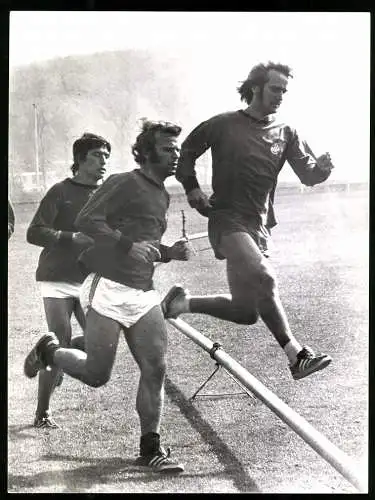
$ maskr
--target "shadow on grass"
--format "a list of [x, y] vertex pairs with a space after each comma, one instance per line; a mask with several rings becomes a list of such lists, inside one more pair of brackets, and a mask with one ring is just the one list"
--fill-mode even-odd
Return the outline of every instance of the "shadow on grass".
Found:
[[[77, 462], [95, 462], [94, 464], [78, 467], [74, 469], [62, 470], [50, 470], [30, 475], [21, 475], [9, 474], [8, 479], [8, 492], [24, 490], [25, 489], [30, 490], [40, 488], [45, 489], [49, 487], [53, 488], [57, 491], [63, 492], [62, 487], [66, 492], [73, 493], [83, 492], [86, 490], [92, 489], [93, 485], [106, 485], [115, 483], [126, 485], [126, 480], [132, 483], [139, 482], [146, 485], [160, 480], [164, 478], [168, 478], [179, 477], [177, 475], [154, 473], [144, 468], [134, 465], [134, 458], [130, 459], [119, 457], [108, 458], [104, 459], [76, 457], [66, 455], [52, 454], [48, 454], [40, 458], [40, 461]], [[217, 473], [189, 474], [183, 472], [182, 478], [195, 478], [198, 476], [226, 476], [226, 471]]]
[[209, 444], [212, 450], [215, 454], [220, 462], [224, 465], [225, 469], [224, 473], [229, 474], [234, 485], [240, 493], [246, 493], [261, 492], [253, 479], [248, 474], [243, 465], [231, 451], [221, 438], [203, 418], [200, 413], [196, 408], [171, 381], [168, 377], [166, 377], [165, 386], [166, 392], [171, 399], [179, 408], [181, 412], [190, 423], [193, 428], [199, 433], [204, 441]]
[[[102, 459], [94, 458], [76, 457], [64, 455], [51, 454], [40, 457], [40, 461], [79, 462], [96, 462], [91, 465], [86, 465], [72, 469], [65, 470], [63, 469], [45, 471], [31, 475], [16, 475], [10, 474], [8, 477], [8, 491], [24, 489], [31, 489], [51, 487], [61, 491], [61, 485], [68, 492], [84, 492], [85, 489], [90, 489], [93, 485], [106, 484], [117, 481], [127, 479], [134, 481], [134, 477], [126, 478], [121, 477], [121, 472], [126, 474], [142, 472], [133, 465], [134, 459], [125, 459], [121, 457], [117, 457]], [[143, 473], [141, 478], [142, 482], [148, 482], [158, 479], [151, 476], [146, 478]]]
[[24, 431], [31, 430], [35, 430], [35, 427], [30, 423], [31, 424], [16, 425], [12, 425], [8, 426], [8, 434], [11, 439], [17, 440], [21, 439], [23, 440], [28, 437], [34, 438], [36, 434], [32, 433], [28, 433]]

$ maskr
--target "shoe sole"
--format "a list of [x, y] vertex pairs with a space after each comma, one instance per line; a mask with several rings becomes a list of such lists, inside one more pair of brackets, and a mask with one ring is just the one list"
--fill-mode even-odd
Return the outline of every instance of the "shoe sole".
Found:
[[178, 474], [183, 472], [184, 470], [185, 469], [181, 466], [177, 466], [173, 468], [171, 468], [163, 469], [159, 471], [153, 471], [159, 474]]
[[165, 468], [160, 470], [158, 470], [148, 465], [140, 464], [135, 463], [134, 465], [140, 470], [147, 471], [157, 474], [176, 474], [180, 473], [184, 471], [184, 467], [181, 465], [174, 466], [169, 468]]
[[45, 342], [46, 338], [49, 337], [52, 339], [56, 338], [50, 334], [44, 334], [37, 342], [25, 359], [24, 364], [24, 373], [26, 377], [30, 378], [34, 378], [38, 373], [41, 369], [45, 369], [47, 368], [38, 358], [37, 350], [42, 343]]
[[292, 374], [293, 378], [293, 379], [298, 380], [305, 378], [305, 377], [310, 375], [325, 368], [331, 363], [332, 359], [333, 358], [327, 357], [322, 360], [317, 364], [309, 370], [306, 370], [300, 373], [294, 374]]
[[45, 334], [37, 342], [25, 359], [24, 364], [24, 373], [26, 377], [30, 378], [34, 378], [37, 374], [39, 370], [43, 368], [43, 364], [39, 361], [37, 353], [38, 348], [45, 339]]
[[39, 424], [34, 422], [33, 427], [39, 429], [61, 429], [61, 426], [55, 423], [52, 423], [54, 424], [44, 422]]
[[177, 318], [177, 315], [173, 316], [168, 313], [168, 309], [171, 302], [182, 292], [184, 292], [184, 288], [179, 285], [174, 285], [169, 291], [164, 298], [161, 303], [162, 310], [165, 318]]

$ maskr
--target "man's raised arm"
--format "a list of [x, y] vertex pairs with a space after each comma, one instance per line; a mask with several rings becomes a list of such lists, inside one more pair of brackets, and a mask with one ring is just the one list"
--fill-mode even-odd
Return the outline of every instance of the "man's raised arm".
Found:
[[326, 153], [317, 158], [316, 157], [309, 146], [306, 141], [300, 140], [297, 133], [295, 131], [289, 144], [286, 158], [292, 168], [303, 184], [310, 186], [324, 182], [330, 175], [332, 170], [334, 167], [331, 161], [330, 155]]

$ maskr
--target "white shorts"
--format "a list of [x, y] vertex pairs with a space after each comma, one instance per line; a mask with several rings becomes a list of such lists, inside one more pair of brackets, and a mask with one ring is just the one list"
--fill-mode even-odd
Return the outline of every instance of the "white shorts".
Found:
[[47, 281], [41, 281], [40, 286], [41, 294], [43, 298], [74, 298], [79, 299], [80, 294], [80, 290], [82, 285], [81, 283], [53, 282]]
[[159, 295], [155, 290], [146, 291], [132, 288], [105, 278], [95, 273], [91, 273], [87, 277], [81, 287], [80, 299], [81, 305], [86, 314], [90, 307], [100, 314], [116, 321], [127, 328], [133, 325], [156, 305], [160, 305], [161, 299]]

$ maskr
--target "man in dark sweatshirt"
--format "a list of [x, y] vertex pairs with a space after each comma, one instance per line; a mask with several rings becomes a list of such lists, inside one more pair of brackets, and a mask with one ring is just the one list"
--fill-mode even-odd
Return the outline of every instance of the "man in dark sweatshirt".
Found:
[[170, 450], [165, 450], [160, 444], [160, 426], [164, 396], [164, 381], [166, 369], [167, 333], [159, 297], [153, 287], [154, 261], [168, 262], [172, 259], [185, 260], [189, 259], [189, 247], [186, 240], [180, 240], [170, 247], [159, 243], [166, 228], [166, 214], [169, 204], [169, 196], [164, 186], [164, 180], [175, 172], [179, 155], [178, 137], [182, 128], [170, 123], [145, 121], [132, 149], [134, 157], [140, 168], [132, 171], [110, 176], [95, 193], [81, 211], [76, 220], [76, 227], [93, 239], [95, 244], [80, 255], [80, 263], [90, 272], [81, 289], [81, 303], [86, 311], [85, 352], [75, 349], [65, 349], [51, 333], [42, 336], [25, 360], [24, 367], [25, 375], [31, 378], [47, 366], [55, 367], [93, 387], [100, 387], [110, 379], [120, 334], [123, 330], [130, 350], [140, 369], [140, 378], [136, 404], [141, 429], [140, 455], [135, 463], [156, 472], [181, 472], [184, 466], [170, 458]]
[[[162, 304], [165, 316], [174, 318], [183, 313], [202, 313], [241, 324], [252, 325], [261, 317], [288, 358], [290, 370], [294, 379], [300, 379], [326, 367], [332, 361], [328, 355], [315, 353], [307, 346], [303, 347], [292, 334], [278, 291], [275, 273], [268, 259], [268, 243], [271, 229], [276, 223], [273, 208], [273, 199], [278, 176], [286, 160], [304, 185], [310, 186], [325, 181], [329, 176], [333, 167], [328, 153], [316, 158], [294, 129], [274, 117], [281, 103], [292, 72], [287, 65], [271, 63], [256, 65], [238, 89], [241, 98], [249, 105], [246, 109], [220, 114], [202, 123], [191, 132], [182, 145], [176, 177], [184, 186], [190, 206], [208, 217], [208, 233], [211, 245], [217, 259], [226, 259], [228, 283], [231, 294], [201, 297], [191, 296], [180, 286], [171, 287]], [[195, 162], [209, 148], [212, 156], [212, 195], [209, 200], [201, 189], [196, 177]]]
[[[87, 275], [78, 264], [78, 258], [81, 252], [94, 243], [92, 239], [75, 228], [74, 223], [77, 215], [96, 189], [106, 170], [106, 164], [111, 152], [111, 145], [106, 139], [93, 134], [87, 133], [73, 143], [73, 164], [71, 168], [73, 176], [53, 185], [44, 196], [27, 230], [27, 242], [43, 247], [36, 272], [36, 280], [40, 283], [48, 329], [55, 333], [62, 346], [70, 346], [72, 336], [71, 319], [73, 312], [83, 330], [86, 321], [79, 300], [80, 286]], [[34, 424], [37, 428], [59, 428], [53, 417], [49, 406], [52, 393], [57, 384], [61, 383], [62, 372], [55, 367], [51, 370], [41, 370], [39, 375], [38, 400]]]

